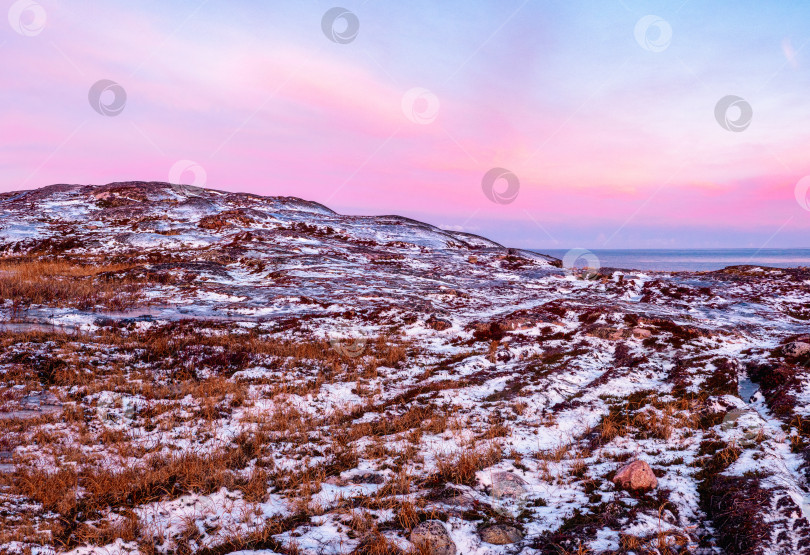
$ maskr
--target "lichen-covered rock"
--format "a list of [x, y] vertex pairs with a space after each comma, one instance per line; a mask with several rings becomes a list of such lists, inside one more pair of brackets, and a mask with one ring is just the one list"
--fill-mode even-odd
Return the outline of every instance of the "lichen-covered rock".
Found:
[[648, 463], [636, 460], [630, 463], [621, 468], [616, 474], [613, 479], [613, 483], [618, 487], [622, 489], [634, 491], [644, 491], [653, 489], [657, 487], [657, 479]]
[[456, 546], [442, 522], [437, 520], [428, 520], [416, 526], [412, 531], [410, 535], [410, 540], [418, 549], [423, 550], [431, 555], [456, 555]]
[[792, 358], [800, 357], [810, 353], [810, 344], [802, 341], [793, 341], [783, 346], [782, 350], [785, 356]]
[[515, 543], [523, 539], [523, 534], [519, 529], [513, 526], [505, 524], [497, 524], [479, 530], [479, 535], [483, 542], [498, 545], [503, 545]]
[[526, 492], [526, 482], [517, 475], [509, 472], [496, 472], [492, 474], [492, 495], [497, 498], [505, 497], [518, 498]]
[[438, 503], [455, 507], [465, 508], [472, 507], [476, 500], [475, 497], [465, 490], [449, 486], [439, 490], [434, 490], [432, 494]]

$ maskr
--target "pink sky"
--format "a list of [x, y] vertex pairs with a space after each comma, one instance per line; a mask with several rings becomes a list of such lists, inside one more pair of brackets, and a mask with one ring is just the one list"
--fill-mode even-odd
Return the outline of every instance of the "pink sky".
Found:
[[[293, 195], [321, 202], [342, 213], [397, 213], [526, 247], [809, 246], [810, 214], [795, 201], [794, 186], [810, 172], [807, 86], [810, 76], [796, 15], [787, 10], [768, 19], [742, 46], [733, 42], [735, 19], [724, 18], [724, 28], [699, 5], [659, 14], [672, 25], [672, 41], [661, 53], [647, 50], [634, 40], [634, 25], [647, 12], [615, 6], [600, 15], [576, 12], [560, 2], [545, 8], [511, 1], [495, 6], [471, 4], [451, 29], [428, 17], [432, 10], [450, 9], [426, 5], [403, 11], [358, 2], [345, 5], [360, 19], [361, 33], [349, 45], [330, 42], [321, 31], [321, 16], [331, 5], [259, 8], [247, 3], [111, 3], [90, 7], [55, 1], [37, 3], [47, 15], [47, 23], [33, 36], [23, 36], [8, 24], [0, 37], [4, 82], [0, 122], [3, 144], [0, 166], [3, 190], [27, 189], [54, 183], [102, 183], [125, 180], [166, 180], [178, 160], [192, 160], [205, 170], [207, 187], [272, 195]], [[716, 102], [725, 95], [738, 94], [753, 106], [754, 120], [744, 132], [724, 130], [713, 116]], [[512, 204], [494, 204], [481, 191], [481, 178], [493, 166], [509, 169], [520, 179], [520, 192]], [[126, 89], [127, 101], [122, 114], [109, 118], [93, 111], [87, 92], [98, 79], [111, 79]], [[438, 103], [436, 114], [425, 114], [426, 100], [409, 113], [429, 117], [423, 124], [412, 122], [403, 109], [403, 97], [416, 86], [428, 90]]]

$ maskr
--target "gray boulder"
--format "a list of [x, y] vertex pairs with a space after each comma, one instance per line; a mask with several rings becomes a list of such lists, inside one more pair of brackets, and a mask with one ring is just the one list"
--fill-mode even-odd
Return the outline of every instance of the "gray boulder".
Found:
[[412, 531], [410, 535], [410, 541], [423, 553], [425, 552], [431, 555], [456, 555], [456, 546], [442, 522], [437, 520], [428, 520], [416, 526]]
[[523, 539], [523, 534], [519, 529], [513, 526], [505, 524], [497, 524], [479, 530], [479, 535], [483, 542], [498, 545], [503, 545], [515, 543]]
[[517, 498], [523, 495], [526, 491], [526, 482], [517, 475], [509, 472], [496, 472], [492, 474], [492, 495], [497, 498], [509, 497], [510, 498]]

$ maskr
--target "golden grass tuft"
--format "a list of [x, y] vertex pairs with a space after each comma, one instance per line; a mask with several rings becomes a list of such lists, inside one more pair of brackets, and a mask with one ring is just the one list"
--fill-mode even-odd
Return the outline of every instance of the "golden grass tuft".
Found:
[[499, 462], [503, 457], [502, 448], [497, 444], [493, 444], [483, 449], [474, 449], [464, 450], [438, 457], [436, 473], [429, 479], [429, 483], [436, 485], [443, 485], [447, 483], [451, 483], [474, 486], [476, 482], [476, 473]]
[[66, 261], [44, 260], [33, 258], [0, 259], [0, 300], [11, 300], [14, 308], [19, 310], [31, 305], [62, 306], [66, 305], [86, 309], [100, 305], [112, 309], [122, 309], [130, 307], [137, 302], [141, 285], [135, 279], [115, 279], [114, 274], [133, 268], [134, 264], [78, 264]]

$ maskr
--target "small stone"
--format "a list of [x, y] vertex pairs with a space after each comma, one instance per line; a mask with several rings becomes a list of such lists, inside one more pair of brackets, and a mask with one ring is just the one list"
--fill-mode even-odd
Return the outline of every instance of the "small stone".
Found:
[[38, 393], [34, 393], [24, 397], [20, 401], [21, 405], [26, 408], [33, 409], [49, 407], [57, 407], [61, 405], [59, 401], [51, 392], [42, 392]]
[[362, 472], [352, 476], [350, 479], [353, 483], [358, 484], [381, 484], [385, 482], [385, 476], [381, 474], [373, 472]]
[[526, 492], [526, 482], [517, 475], [509, 472], [496, 472], [492, 474], [492, 495], [497, 498], [506, 497], [518, 498]]
[[14, 472], [15, 466], [13, 463], [13, 451], [0, 451], [0, 473]]
[[124, 399], [122, 403], [123, 413], [123, 417], [130, 420], [134, 418], [137, 411], [137, 408], [135, 404], [132, 399]]
[[782, 350], [785, 356], [792, 358], [800, 357], [810, 353], [810, 343], [798, 341], [787, 343], [787, 344], [783, 346]]
[[643, 328], [637, 327], [632, 330], [632, 333], [635, 338], [642, 339], [650, 338], [652, 334], [651, 330]]
[[616, 474], [613, 479], [613, 483], [618, 487], [625, 490], [640, 491], [650, 490], [657, 487], [657, 479], [648, 463], [638, 460], [630, 463], [621, 468]]
[[483, 542], [498, 545], [503, 545], [515, 543], [523, 539], [523, 535], [520, 530], [513, 526], [502, 524], [497, 524], [483, 529], [479, 531], [479, 535]]
[[417, 548], [422, 549], [431, 555], [456, 555], [456, 546], [442, 522], [437, 520], [428, 520], [418, 525], [411, 531], [410, 540]]

